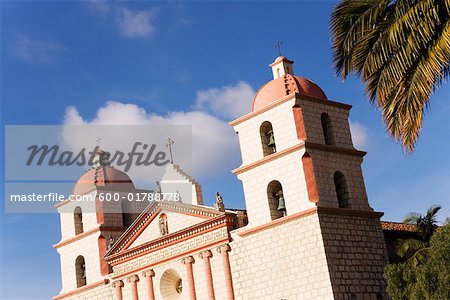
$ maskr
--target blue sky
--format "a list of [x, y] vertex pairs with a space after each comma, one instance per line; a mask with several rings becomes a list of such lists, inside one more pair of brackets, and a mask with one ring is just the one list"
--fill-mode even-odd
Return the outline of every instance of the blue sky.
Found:
[[[351, 120], [357, 146], [368, 153], [364, 160], [363, 168], [369, 200], [374, 209], [385, 212], [385, 220], [400, 220], [410, 211], [424, 212], [432, 204], [443, 204], [440, 219], [450, 216], [449, 105], [450, 88], [447, 84], [432, 96], [430, 112], [426, 115], [418, 147], [412, 155], [405, 155], [398, 144], [394, 143], [386, 133], [377, 110], [369, 105], [364, 97], [362, 84], [352, 76], [345, 83], [333, 73], [328, 26], [329, 16], [335, 1], [258, 2], [155, 2], [151, 1], [129, 2], [22, 1], [1, 3], [1, 124], [64, 124], [77, 120], [84, 123], [114, 122], [117, 112], [127, 112], [128, 122], [137, 116], [146, 120], [156, 116], [170, 120], [176, 119], [211, 124], [210, 132], [217, 128], [227, 140], [233, 131], [225, 128], [226, 122], [246, 108], [229, 102], [234, 99], [251, 100], [251, 94], [271, 78], [268, 66], [278, 54], [274, 46], [278, 40], [283, 41], [283, 54], [294, 61], [295, 74], [312, 79], [322, 87], [330, 99], [352, 104]], [[1, 299], [47, 299], [60, 292], [59, 256], [51, 246], [60, 240], [59, 221], [57, 214], [6, 214], [1, 212]], [[235, 149], [223, 147], [211, 160], [222, 161], [212, 173], [198, 173], [206, 202], [212, 203], [215, 191], [220, 191], [227, 205], [233, 207], [245, 207], [241, 185], [229, 170], [239, 165], [240, 158]]]

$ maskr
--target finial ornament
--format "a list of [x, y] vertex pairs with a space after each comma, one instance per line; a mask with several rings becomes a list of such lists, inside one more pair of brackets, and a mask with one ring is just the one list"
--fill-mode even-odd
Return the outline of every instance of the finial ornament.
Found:
[[100, 144], [102, 139], [99, 137], [97, 137], [96, 140], [96, 144], [98, 148], [100, 148]]
[[170, 159], [170, 163], [174, 164], [173, 163], [173, 157], [172, 150], [172, 146], [174, 143], [174, 141], [170, 138], [168, 138], [166, 145], [166, 147], [170, 148], [169, 149]]
[[159, 181], [156, 181], [156, 188], [154, 192], [156, 194], [161, 194], [162, 190], [161, 185]]
[[276, 46], [275, 46], [278, 51], [280, 57], [282, 55], [281, 48], [283, 44], [283, 42], [281, 41], [277, 41], [277, 42]]
[[218, 191], [216, 194], [216, 201], [214, 205], [215, 209], [221, 212], [223, 212], [225, 211], [225, 207], [224, 205], [222, 196], [221, 196]]

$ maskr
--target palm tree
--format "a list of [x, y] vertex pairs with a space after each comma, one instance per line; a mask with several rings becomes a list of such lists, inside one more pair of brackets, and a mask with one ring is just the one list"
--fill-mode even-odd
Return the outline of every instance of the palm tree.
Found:
[[334, 9], [331, 16], [330, 27], [332, 41], [335, 71], [345, 79], [352, 71], [360, 77], [365, 86], [365, 92], [371, 103], [375, 103], [381, 111], [383, 119], [388, 131], [396, 141], [401, 141], [403, 149], [411, 153], [414, 149], [421, 129], [424, 111], [429, 107], [430, 95], [450, 76], [450, 0], [342, 0]]
[[437, 223], [436, 216], [438, 212], [441, 208], [441, 206], [431, 206], [427, 211], [426, 215], [422, 215], [417, 213], [411, 213], [406, 216], [403, 222], [409, 224], [414, 224], [416, 227], [418, 239], [407, 239], [398, 241], [397, 250], [397, 254], [402, 257], [410, 260], [415, 266], [419, 263], [422, 258], [426, 256], [430, 243], [431, 238], [435, 231], [438, 227]]

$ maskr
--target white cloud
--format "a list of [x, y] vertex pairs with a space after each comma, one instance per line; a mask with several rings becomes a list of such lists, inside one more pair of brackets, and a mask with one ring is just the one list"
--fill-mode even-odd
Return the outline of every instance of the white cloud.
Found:
[[[240, 158], [237, 136], [231, 127], [224, 121], [216, 117], [202, 111], [172, 112], [166, 115], [159, 115], [147, 112], [145, 109], [134, 104], [129, 104], [116, 101], [108, 101], [106, 104], [98, 109], [94, 118], [90, 120], [83, 118], [75, 107], [71, 106], [66, 109], [63, 124], [68, 125], [192, 125], [192, 172], [195, 177], [202, 178], [222, 174], [229, 171], [233, 168], [238, 166]], [[107, 137], [110, 147], [114, 147], [119, 144], [124, 142], [128, 137], [119, 135], [112, 137]], [[148, 180], [145, 173], [139, 172], [140, 173], [130, 174], [132, 178], [143, 181]], [[174, 148], [175, 159], [178, 150], [180, 152], [185, 149], [178, 149], [175, 143]], [[73, 135], [62, 138], [66, 140], [73, 139]], [[89, 137], [89, 141], [94, 141], [96, 137]]]
[[367, 148], [369, 145], [369, 138], [368, 129], [363, 125], [361, 123], [349, 121], [350, 127], [350, 129], [354, 146], [357, 149], [363, 150]]
[[61, 44], [57, 42], [53, 42], [40, 40], [36, 39], [32, 39], [25, 35], [20, 35], [12, 42], [12, 46], [11, 50], [14, 56], [19, 59], [26, 62], [36, 64], [46, 64], [53, 63], [60, 53], [67, 49]]
[[150, 36], [154, 34], [156, 30], [155, 26], [153, 24], [153, 13], [150, 11], [132, 11], [128, 9], [124, 8], [120, 8], [117, 12], [116, 21], [119, 27], [121, 34], [125, 37], [133, 38], [140, 37], [145, 37]]
[[109, 3], [105, 0], [92, 0], [88, 1], [89, 4], [91, 9], [97, 13], [102, 16], [106, 16], [108, 15], [110, 11], [110, 7]]
[[255, 92], [251, 86], [247, 82], [239, 81], [236, 85], [232, 85], [219, 88], [214, 88], [198, 91], [197, 94], [195, 107], [196, 109], [210, 112], [223, 118], [229, 118], [233, 119], [251, 112], [251, 103], [255, 94]]
[[115, 4], [111, 4], [111, 2], [106, 0], [89, 0], [88, 2], [90, 10], [102, 17], [112, 17], [117, 26], [121, 35], [127, 38], [139, 38], [152, 36], [156, 31], [153, 20], [156, 13], [156, 9], [150, 10], [132, 10]]

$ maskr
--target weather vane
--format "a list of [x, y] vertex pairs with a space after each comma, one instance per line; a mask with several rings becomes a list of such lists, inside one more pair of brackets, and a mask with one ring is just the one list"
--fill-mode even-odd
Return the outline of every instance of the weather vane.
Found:
[[278, 41], [276, 45], [276, 49], [278, 50], [279, 54], [279, 56], [283, 55], [281, 53], [281, 47], [283, 44], [283, 42], [279, 41]]
[[173, 164], [172, 146], [174, 143], [174, 141], [170, 138], [169, 137], [166, 144], [166, 148], [167, 147], [169, 148], [170, 158], [170, 162]]

